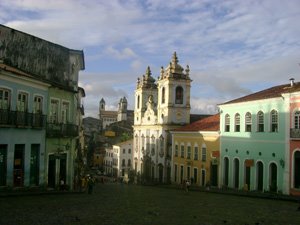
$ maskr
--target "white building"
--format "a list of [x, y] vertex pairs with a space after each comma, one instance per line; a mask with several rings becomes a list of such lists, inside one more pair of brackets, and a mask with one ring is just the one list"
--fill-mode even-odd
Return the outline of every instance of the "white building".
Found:
[[189, 66], [184, 70], [178, 63], [178, 59], [175, 52], [170, 63], [165, 70], [162, 66], [157, 82], [151, 75], [150, 67], [147, 68], [146, 73], [142, 78], [138, 78], [137, 85], [135, 92], [134, 126], [134, 139], [133, 143], [134, 147], [134, 168], [136, 172], [141, 174], [143, 179], [147, 181], [164, 182], [170, 182], [171, 178], [171, 153], [172, 149], [171, 142], [171, 136], [169, 131], [179, 127], [190, 123], [190, 94], [191, 80], [189, 76]]
[[106, 154], [104, 160], [104, 170], [107, 175], [111, 175], [115, 177], [116, 178], [121, 177], [128, 176], [130, 170], [132, 170], [132, 164], [133, 158], [132, 149], [133, 141], [132, 139], [130, 140], [113, 145], [112, 148], [107, 148], [106, 150]]

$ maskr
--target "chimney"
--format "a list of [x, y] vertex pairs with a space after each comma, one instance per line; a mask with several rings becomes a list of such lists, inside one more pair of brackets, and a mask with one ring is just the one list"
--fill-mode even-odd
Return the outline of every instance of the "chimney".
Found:
[[293, 87], [295, 82], [294, 83], [294, 78], [290, 78], [290, 86]]

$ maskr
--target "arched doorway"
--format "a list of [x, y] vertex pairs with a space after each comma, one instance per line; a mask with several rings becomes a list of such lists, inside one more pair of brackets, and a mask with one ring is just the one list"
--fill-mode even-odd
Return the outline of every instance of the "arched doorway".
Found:
[[300, 189], [300, 151], [296, 151], [294, 154], [294, 172], [293, 170], [294, 178], [294, 188]]
[[158, 165], [159, 169], [159, 183], [163, 183], [163, 169], [164, 169], [162, 164], [160, 164]]
[[277, 165], [275, 163], [271, 163], [269, 167], [269, 178], [270, 178], [269, 180], [270, 184], [269, 182], [270, 191], [277, 192]]
[[263, 164], [260, 160], [258, 163], [257, 161], [256, 167], [257, 183], [256, 187], [257, 191], [263, 191]]
[[234, 159], [234, 163], [233, 161], [234, 167], [233, 175], [234, 181], [234, 188], [238, 189], [239, 187], [239, 159], [235, 158], [237, 159]]
[[229, 160], [226, 156], [224, 159], [224, 174], [223, 185], [228, 186], [229, 182]]

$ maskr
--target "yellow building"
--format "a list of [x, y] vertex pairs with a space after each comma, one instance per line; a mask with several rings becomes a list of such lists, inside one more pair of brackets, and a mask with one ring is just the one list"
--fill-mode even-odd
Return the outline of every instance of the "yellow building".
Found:
[[192, 184], [199, 186], [204, 186], [208, 185], [213, 186], [218, 186], [219, 166], [219, 124], [220, 118], [218, 114], [205, 118], [185, 126], [171, 132], [172, 136], [172, 178], [173, 183], [181, 184], [185, 180], [190, 180]]

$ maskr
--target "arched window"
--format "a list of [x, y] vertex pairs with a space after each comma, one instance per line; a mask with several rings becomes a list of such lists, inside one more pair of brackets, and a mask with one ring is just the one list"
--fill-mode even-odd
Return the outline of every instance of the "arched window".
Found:
[[235, 116], [235, 132], [240, 132], [240, 114], [237, 113]]
[[259, 111], [257, 115], [257, 131], [260, 132], [264, 132], [264, 113], [261, 111]]
[[245, 131], [247, 132], [251, 132], [252, 124], [252, 117], [250, 112], [247, 112], [245, 116]]
[[226, 114], [225, 117], [225, 132], [229, 132], [230, 130], [230, 118], [229, 114]]
[[162, 99], [161, 103], [165, 103], [165, 88], [163, 86], [162, 91]]
[[276, 110], [272, 110], [271, 113], [271, 132], [277, 132], [278, 130], [278, 112]]
[[175, 102], [177, 104], [183, 104], [183, 88], [181, 86], [177, 86], [179, 87], [176, 87], [176, 91]]
[[137, 109], [141, 108], [140, 107], [140, 96], [138, 96], [137, 101]]

